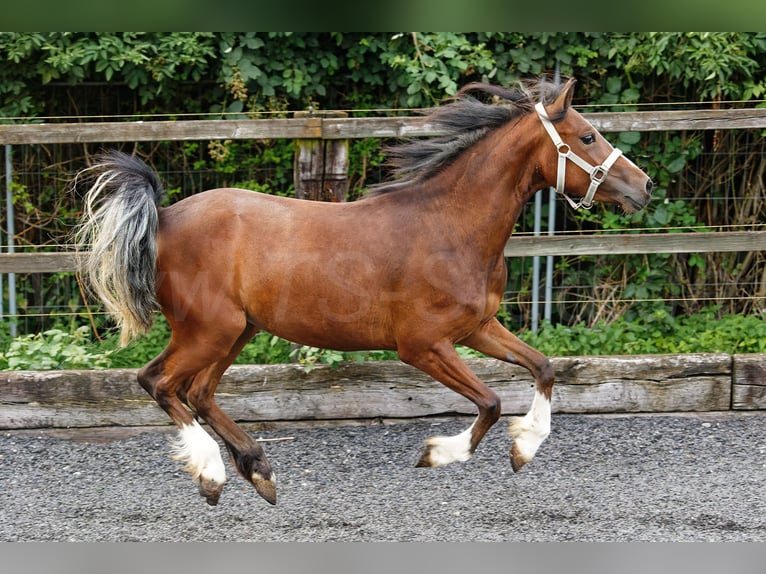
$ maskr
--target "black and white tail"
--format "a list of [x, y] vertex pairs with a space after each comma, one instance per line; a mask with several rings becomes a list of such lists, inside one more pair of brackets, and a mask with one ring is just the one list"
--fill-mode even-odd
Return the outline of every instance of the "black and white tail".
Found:
[[158, 305], [156, 298], [156, 263], [157, 257], [158, 207], [163, 195], [162, 185], [156, 172], [138, 158], [116, 151], [110, 151], [98, 157], [97, 162], [79, 174], [91, 178], [92, 183], [84, 198], [84, 213], [75, 235], [80, 255], [80, 271], [86, 278], [92, 291], [103, 303], [121, 329], [121, 344], [126, 344], [132, 338], [148, 331], [152, 324]]

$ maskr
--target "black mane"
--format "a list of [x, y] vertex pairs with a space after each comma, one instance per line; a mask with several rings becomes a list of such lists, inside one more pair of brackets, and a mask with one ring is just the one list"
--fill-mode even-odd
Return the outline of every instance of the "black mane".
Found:
[[[483, 83], [474, 83], [466, 85], [445, 105], [437, 108], [423, 119], [444, 134], [438, 137], [412, 140], [406, 143], [385, 148], [388, 157], [385, 165], [391, 169], [393, 180], [374, 185], [369, 188], [368, 197], [401, 189], [431, 177], [450, 164], [458, 156], [489, 133], [516, 118], [532, 111], [536, 102], [551, 103], [560, 93], [564, 83], [554, 84], [545, 80], [520, 84], [516, 90]], [[476, 92], [495, 97], [501, 104], [485, 103], [469, 94]]]

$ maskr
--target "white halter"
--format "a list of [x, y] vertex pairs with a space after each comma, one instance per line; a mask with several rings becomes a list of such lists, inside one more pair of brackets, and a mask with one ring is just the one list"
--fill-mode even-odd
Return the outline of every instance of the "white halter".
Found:
[[[558, 159], [556, 192], [564, 197], [574, 209], [584, 208], [591, 209], [593, 202], [593, 198], [599, 186], [606, 178], [611, 167], [622, 153], [621, 149], [615, 148], [600, 166], [594, 166], [574, 153], [568, 144], [564, 143], [550, 120], [542, 103], [538, 103], [534, 106], [543, 125], [556, 147], [558, 154]], [[578, 203], [564, 192], [565, 182], [566, 162], [567, 158], [589, 174], [591, 181], [590, 185], [584, 197]]]

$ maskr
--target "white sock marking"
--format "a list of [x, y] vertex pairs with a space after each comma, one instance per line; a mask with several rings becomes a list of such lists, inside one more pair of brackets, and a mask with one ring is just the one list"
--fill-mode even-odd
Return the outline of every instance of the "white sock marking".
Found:
[[184, 462], [187, 470], [195, 480], [210, 480], [218, 484], [223, 484], [226, 479], [225, 469], [218, 444], [195, 420], [191, 425], [184, 425], [180, 428], [177, 440], [172, 444], [173, 458]]
[[545, 396], [536, 391], [530, 410], [524, 417], [516, 417], [512, 419], [509, 431], [520, 454], [528, 462], [532, 459], [540, 446], [550, 433], [551, 423], [551, 403]]
[[464, 462], [471, 458], [470, 446], [470, 442], [473, 425], [458, 435], [452, 436], [439, 436], [429, 438], [426, 443], [430, 448], [430, 457], [431, 465], [435, 467], [442, 466], [455, 462]]

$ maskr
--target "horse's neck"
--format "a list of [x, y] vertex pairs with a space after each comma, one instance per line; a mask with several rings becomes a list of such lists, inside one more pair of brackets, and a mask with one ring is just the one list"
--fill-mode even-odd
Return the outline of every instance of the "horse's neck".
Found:
[[[489, 138], [479, 144], [483, 147], [466, 153], [437, 177], [438, 184], [444, 187], [443, 199], [450, 205], [445, 212], [461, 229], [465, 237], [487, 247], [492, 252], [502, 250], [524, 206], [531, 198], [536, 190], [534, 167], [528, 160], [530, 154], [524, 153], [522, 149], [502, 144], [507, 138], [498, 141]], [[518, 142], [522, 148], [524, 142]]]

